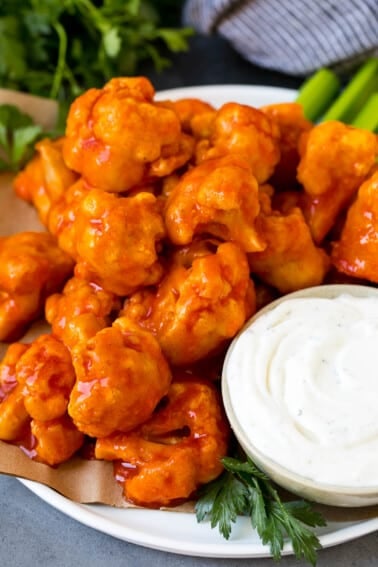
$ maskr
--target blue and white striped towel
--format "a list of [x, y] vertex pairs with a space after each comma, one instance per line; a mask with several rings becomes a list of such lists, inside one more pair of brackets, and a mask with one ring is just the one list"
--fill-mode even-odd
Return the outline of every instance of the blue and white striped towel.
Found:
[[263, 67], [295, 75], [308, 75], [323, 66], [347, 68], [359, 63], [369, 56], [378, 54], [378, 0], [186, 0], [183, 13], [184, 23], [192, 26], [198, 31], [206, 34], [217, 33], [229, 40], [235, 49], [248, 60]]

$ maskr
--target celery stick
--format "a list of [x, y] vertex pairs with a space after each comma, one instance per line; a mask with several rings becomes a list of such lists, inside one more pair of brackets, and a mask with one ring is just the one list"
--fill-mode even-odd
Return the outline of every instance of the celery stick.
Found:
[[356, 127], [366, 129], [374, 132], [378, 132], [378, 92], [374, 92], [370, 97], [367, 102], [353, 120], [352, 125]]
[[370, 58], [364, 63], [352, 78], [341, 93], [322, 118], [323, 121], [336, 120], [342, 121], [346, 123], [351, 123], [354, 117], [365, 103], [370, 95], [377, 90], [378, 84], [378, 58]]
[[334, 72], [326, 68], [322, 68], [304, 82], [300, 89], [296, 102], [302, 104], [305, 117], [313, 122], [319, 119], [338, 93], [341, 85], [338, 77]]

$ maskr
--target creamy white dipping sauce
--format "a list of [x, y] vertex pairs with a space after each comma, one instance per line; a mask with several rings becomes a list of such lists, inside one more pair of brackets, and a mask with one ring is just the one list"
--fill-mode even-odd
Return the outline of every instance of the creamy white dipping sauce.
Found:
[[235, 340], [227, 356], [227, 383], [229, 402], [240, 428], [259, 452], [287, 469], [316, 482], [352, 487], [378, 486], [378, 297], [356, 297], [344, 294], [334, 298], [290, 298], [259, 317]]

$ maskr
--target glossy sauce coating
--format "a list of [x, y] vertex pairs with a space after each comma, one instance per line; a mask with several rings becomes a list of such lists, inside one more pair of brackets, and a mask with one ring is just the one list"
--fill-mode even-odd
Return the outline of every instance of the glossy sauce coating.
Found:
[[21, 336], [29, 324], [41, 315], [46, 297], [50, 294], [60, 289], [71, 273], [73, 268], [73, 261], [57, 245], [54, 238], [49, 233], [35, 232], [23, 232], [7, 237], [0, 237], [0, 340], [5, 341], [15, 340]]
[[371, 132], [351, 127], [336, 121], [330, 121], [317, 125], [301, 138], [300, 147], [301, 158], [298, 168], [298, 179], [303, 185], [304, 193], [301, 198], [303, 210], [315, 241], [318, 243], [322, 241], [336, 221], [338, 214], [347, 207], [360, 186], [373, 167], [377, 153], [377, 137]]
[[114, 322], [112, 326], [99, 331], [77, 354], [73, 360], [77, 379], [71, 393], [68, 411], [78, 429], [84, 433], [93, 437], [104, 437], [116, 431], [129, 431], [149, 418], [161, 398], [167, 393], [171, 380], [171, 372], [157, 341], [151, 333], [143, 330], [125, 317], [121, 317]]
[[191, 364], [214, 354], [218, 349], [223, 348], [229, 339], [234, 336], [255, 309], [255, 295], [253, 285], [250, 279], [246, 255], [234, 243], [221, 243], [214, 253], [208, 253], [200, 257], [194, 257], [193, 262], [187, 267], [179, 263], [173, 263], [160, 283], [156, 292], [149, 291], [131, 296], [124, 306], [123, 313], [131, 317], [144, 327], [151, 330], [156, 336], [164, 354], [172, 365]]
[[48, 232], [41, 239], [50, 241], [45, 250], [34, 237], [19, 236], [1, 240], [6, 255], [0, 265], [0, 315], [8, 340], [21, 333], [33, 314], [44, 309], [52, 332], [25, 346], [12, 344], [0, 368], [0, 439], [17, 444], [32, 458], [55, 467], [88, 446], [86, 438], [96, 445], [97, 458], [116, 459], [116, 474], [124, 485], [126, 498], [150, 507], [189, 499], [201, 484], [221, 474], [220, 457], [226, 454], [229, 432], [219, 397], [219, 375], [226, 348], [251, 315], [272, 299], [288, 292], [342, 277], [362, 277], [375, 283], [374, 180], [369, 186], [361, 185], [372, 176], [377, 151], [376, 136], [338, 123], [314, 125], [305, 120], [296, 103], [257, 108], [232, 102], [217, 109], [198, 99], [156, 102], [152, 85], [146, 77], [122, 77], [111, 80], [101, 89], [91, 89], [76, 99], [70, 109], [65, 135], [56, 141], [41, 140], [36, 147], [36, 156], [15, 179], [15, 193], [36, 208]]
[[123, 484], [126, 498], [134, 503], [155, 507], [175, 504], [190, 497], [199, 486], [217, 477], [223, 469], [220, 459], [227, 453], [229, 434], [229, 428], [223, 412], [218, 393], [214, 384], [193, 378], [187, 381], [174, 381], [169, 390], [163, 404], [145, 424], [128, 434], [118, 434], [96, 441], [96, 457], [115, 461], [116, 478]]
[[170, 173], [187, 162], [193, 151], [193, 145], [187, 135], [182, 133], [179, 119], [174, 111], [153, 103], [154, 89], [150, 82], [143, 76], [133, 78], [115, 78], [108, 82], [103, 89], [91, 89], [76, 99], [71, 107], [68, 117], [63, 153], [65, 161], [71, 169], [81, 174], [93, 186], [109, 192], [124, 192], [152, 177], [162, 177]]
[[351, 206], [348, 212], [346, 220], [341, 233], [340, 239], [334, 243], [332, 253], [332, 260], [337, 269], [342, 272], [357, 277], [364, 278], [372, 282], [378, 283], [378, 208], [377, 204], [378, 188], [378, 169], [361, 186], [358, 192], [356, 200]]
[[164, 213], [164, 218], [170, 240], [177, 245], [188, 245], [193, 239], [195, 234], [210, 234], [226, 241], [232, 241], [240, 245], [242, 249], [248, 252], [265, 249], [265, 242], [260, 236], [255, 227], [255, 220], [259, 212], [258, 184], [247, 161], [231, 155], [223, 158], [208, 160], [193, 168], [185, 175], [181, 179], [173, 189], [167, 200]]
[[197, 162], [229, 155], [237, 155], [247, 160], [258, 183], [263, 183], [269, 178], [278, 162], [280, 157], [279, 140], [279, 126], [260, 110], [249, 106], [236, 103], [226, 103], [215, 113], [210, 128], [209, 137], [200, 141], [196, 148], [196, 154]]

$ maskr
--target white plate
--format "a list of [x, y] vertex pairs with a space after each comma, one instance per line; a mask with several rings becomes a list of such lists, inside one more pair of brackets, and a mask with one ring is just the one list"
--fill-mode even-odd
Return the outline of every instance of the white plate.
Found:
[[[20, 480], [26, 487], [49, 504], [79, 522], [102, 532], [128, 542], [164, 551], [193, 556], [225, 558], [253, 558], [270, 556], [269, 548], [261, 544], [258, 536], [251, 528], [247, 518], [239, 518], [228, 541], [223, 538], [216, 529], [211, 529], [208, 523], [198, 524], [194, 514], [140, 509], [119, 509], [98, 505], [85, 505], [74, 503], [47, 487], [31, 481]], [[236, 85], [216, 85], [212, 86], [190, 87], [158, 92], [156, 99], [199, 98], [218, 106], [231, 101], [258, 106], [280, 102], [288, 102], [294, 100], [296, 94], [293, 90], [271, 87]], [[354, 522], [329, 522], [327, 527], [315, 530], [323, 547], [334, 546], [378, 530], [378, 517], [369, 520]], [[290, 545], [286, 544], [282, 554], [293, 553]]]
[[209, 86], [200, 86], [177, 88], [163, 91], [159, 91], [156, 95], [156, 100], [187, 98], [198, 98], [212, 104], [217, 107], [227, 102], [235, 102], [252, 105], [257, 107], [278, 102], [290, 102], [294, 100], [297, 92], [291, 89], [271, 87], [242, 85], [211, 85]]
[[[131, 543], [163, 551], [193, 556], [224, 558], [253, 558], [270, 556], [269, 548], [261, 544], [258, 536], [251, 528], [248, 518], [239, 518], [233, 529], [230, 539], [226, 541], [219, 533], [217, 528], [211, 529], [209, 523], [197, 523], [195, 514], [141, 509], [118, 509], [100, 505], [85, 505], [72, 502], [46, 486], [30, 481], [20, 480], [25, 486], [50, 505], [83, 524], [101, 532]], [[340, 544], [378, 530], [378, 517], [366, 521], [354, 522], [329, 522], [327, 527], [315, 530], [324, 548]], [[283, 551], [284, 555], [292, 553], [291, 545], [286, 544]]]

